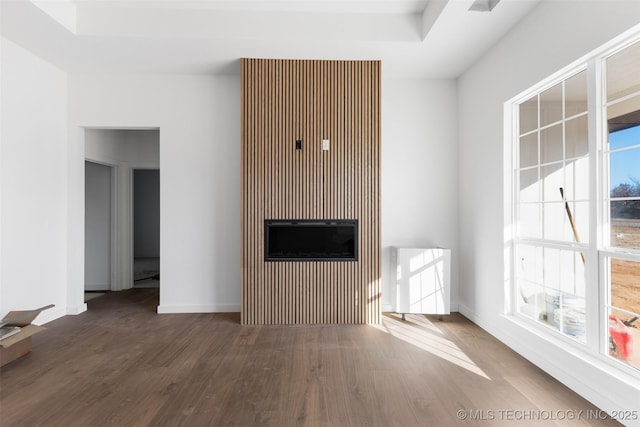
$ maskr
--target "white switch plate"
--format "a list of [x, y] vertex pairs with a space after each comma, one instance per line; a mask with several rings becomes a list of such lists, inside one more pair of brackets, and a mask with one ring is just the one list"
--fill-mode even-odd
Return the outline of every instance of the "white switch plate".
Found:
[[322, 150], [327, 151], [329, 150], [329, 140], [327, 139], [323, 139], [322, 142]]

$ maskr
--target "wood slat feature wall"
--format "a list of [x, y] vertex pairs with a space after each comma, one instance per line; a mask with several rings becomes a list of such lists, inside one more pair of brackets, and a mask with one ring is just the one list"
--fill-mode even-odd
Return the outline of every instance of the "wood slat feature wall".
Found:
[[[242, 100], [241, 140], [242, 184], [242, 276], [241, 311], [243, 324], [344, 324], [380, 322], [381, 262], [380, 218], [380, 61], [331, 61], [243, 59], [241, 64]], [[264, 262], [264, 219], [358, 219], [358, 261]], [[330, 139], [330, 150], [322, 151], [322, 139]], [[302, 140], [302, 150], [295, 150], [295, 140]]]

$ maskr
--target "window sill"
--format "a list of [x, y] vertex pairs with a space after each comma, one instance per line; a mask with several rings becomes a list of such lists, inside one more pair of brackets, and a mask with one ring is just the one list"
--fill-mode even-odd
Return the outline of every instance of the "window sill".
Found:
[[519, 315], [501, 314], [500, 317], [518, 327], [562, 351], [575, 357], [601, 371], [616, 380], [624, 383], [629, 386], [640, 390], [638, 380], [640, 373], [635, 369], [606, 355], [592, 353], [585, 344], [569, 337], [566, 337], [552, 330], [548, 330], [545, 326], [537, 324], [534, 320], [529, 319]]

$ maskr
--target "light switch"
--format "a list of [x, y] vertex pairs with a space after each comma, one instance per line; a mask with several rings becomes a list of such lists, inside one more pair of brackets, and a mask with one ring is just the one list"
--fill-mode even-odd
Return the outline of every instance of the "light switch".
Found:
[[328, 151], [329, 149], [329, 140], [327, 139], [323, 139], [322, 142], [322, 150], [324, 151]]

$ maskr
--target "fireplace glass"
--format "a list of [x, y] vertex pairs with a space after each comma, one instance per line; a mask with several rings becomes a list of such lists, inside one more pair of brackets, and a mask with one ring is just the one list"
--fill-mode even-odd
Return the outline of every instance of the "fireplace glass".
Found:
[[358, 261], [358, 220], [265, 220], [265, 261]]

